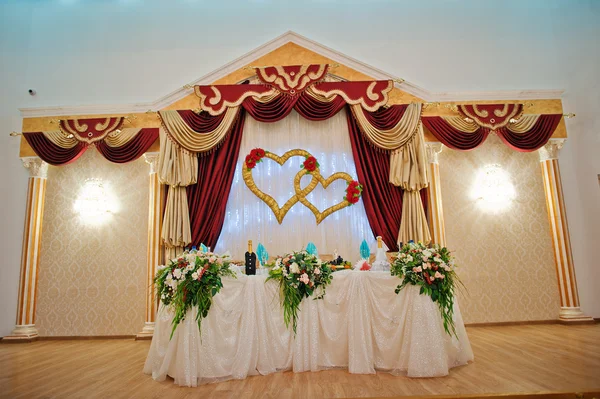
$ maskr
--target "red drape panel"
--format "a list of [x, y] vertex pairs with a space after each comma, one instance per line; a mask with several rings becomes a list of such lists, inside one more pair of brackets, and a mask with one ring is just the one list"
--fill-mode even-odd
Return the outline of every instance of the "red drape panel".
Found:
[[537, 150], [546, 144], [556, 129], [562, 117], [562, 114], [549, 114], [545, 115], [541, 115], [531, 129], [525, 133], [514, 133], [506, 128], [498, 129], [498, 135], [508, 146], [517, 151], [524, 152], [529, 152]]
[[303, 94], [297, 101], [294, 108], [301, 116], [307, 119], [315, 121], [320, 121], [328, 119], [335, 115], [346, 105], [345, 101], [341, 96], [337, 96], [330, 102], [322, 102], [309, 95]]
[[402, 189], [389, 183], [390, 158], [388, 152], [377, 151], [363, 135], [351, 112], [348, 112], [347, 119], [350, 139], [359, 182], [365, 186], [362, 196], [366, 212], [374, 237], [380, 235], [391, 251], [398, 251], [397, 241], [402, 212]]
[[109, 147], [104, 140], [96, 143], [97, 150], [108, 160], [115, 163], [126, 163], [137, 159], [147, 151], [158, 138], [159, 132], [159, 128], [143, 128], [131, 141], [120, 147]]
[[208, 154], [198, 158], [198, 183], [187, 187], [187, 195], [189, 207], [192, 241], [191, 245], [198, 246], [203, 243], [211, 248], [215, 247], [223, 226], [227, 202], [231, 187], [240, 148], [245, 117], [245, 111], [241, 110], [237, 121], [233, 124], [228, 136], [224, 138], [219, 148]]
[[277, 95], [272, 101], [265, 103], [260, 102], [250, 97], [245, 99], [242, 104], [243, 108], [256, 120], [262, 122], [276, 122], [286, 117], [292, 110], [298, 98], [286, 95]]
[[474, 133], [465, 133], [452, 127], [441, 117], [433, 116], [435, 117], [422, 117], [422, 121], [425, 126], [438, 140], [446, 146], [453, 149], [466, 151], [474, 149], [483, 143], [489, 134], [489, 129], [481, 127]]
[[402, 118], [408, 107], [408, 104], [401, 104], [397, 105], [392, 105], [388, 107], [383, 107], [374, 112], [368, 112], [363, 110], [364, 115], [370, 124], [379, 130], [388, 130], [399, 123], [400, 119]]
[[44, 161], [49, 164], [58, 166], [70, 163], [76, 160], [85, 152], [88, 146], [81, 142], [70, 149], [62, 148], [56, 145], [46, 138], [42, 132], [33, 132], [31, 133], [23, 133], [23, 135], [36, 154]]
[[177, 112], [190, 128], [199, 133], [204, 133], [212, 131], [216, 129], [222, 122], [225, 116], [225, 112], [217, 116], [212, 116], [206, 112], [202, 112], [198, 114], [191, 110], [178, 110]]

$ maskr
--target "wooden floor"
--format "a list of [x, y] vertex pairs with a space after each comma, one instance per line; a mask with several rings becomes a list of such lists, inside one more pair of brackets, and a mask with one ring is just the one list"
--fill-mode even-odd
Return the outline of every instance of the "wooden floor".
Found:
[[96, 340], [40, 341], [28, 344], [0, 344], [0, 397], [5, 398], [216, 398], [282, 398], [373, 397], [422, 395], [466, 395], [470, 394], [571, 391], [600, 391], [600, 324], [579, 326], [541, 325], [491, 327], [469, 327], [468, 332], [475, 354], [475, 362], [469, 365], [453, 369], [448, 377], [428, 379], [413, 379], [381, 373], [374, 375], [353, 375], [343, 371], [332, 371], [297, 373], [288, 372], [206, 385], [195, 388], [184, 388], [174, 385], [172, 379], [159, 383], [141, 372], [150, 342], [127, 340]]

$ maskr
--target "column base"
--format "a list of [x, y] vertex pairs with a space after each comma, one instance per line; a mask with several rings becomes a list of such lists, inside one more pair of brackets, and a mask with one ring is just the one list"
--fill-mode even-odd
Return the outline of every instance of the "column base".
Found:
[[144, 327], [142, 331], [137, 334], [135, 339], [138, 340], [151, 340], [153, 336], [154, 330], [154, 322], [146, 322]]
[[593, 318], [584, 314], [579, 307], [561, 307], [559, 314], [559, 322], [563, 324], [591, 324], [595, 323]]
[[17, 325], [10, 335], [2, 338], [2, 343], [27, 343], [32, 342], [38, 339], [39, 335], [35, 325]]

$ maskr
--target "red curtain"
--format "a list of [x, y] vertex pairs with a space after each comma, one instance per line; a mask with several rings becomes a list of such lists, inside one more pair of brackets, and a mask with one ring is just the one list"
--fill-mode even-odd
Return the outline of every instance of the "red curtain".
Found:
[[[495, 131], [498, 135], [508, 146], [517, 151], [526, 152], [534, 151], [546, 144], [556, 129], [561, 119], [562, 114], [549, 114], [545, 115], [540, 115], [533, 127], [528, 131], [524, 133], [514, 133], [505, 127], [499, 128]], [[423, 117], [422, 121], [425, 126], [439, 141], [448, 147], [453, 149], [466, 151], [476, 148], [485, 141], [490, 132], [490, 129], [481, 127], [473, 133], [466, 133], [454, 128], [441, 117], [433, 116], [435, 117]]]
[[503, 128], [498, 131], [498, 135], [508, 146], [517, 151], [524, 152], [529, 152], [537, 150], [546, 144], [556, 129], [562, 117], [562, 114], [550, 114], [546, 115], [541, 115], [531, 129], [525, 133], [512, 133], [508, 128]]
[[362, 197], [368, 220], [374, 236], [381, 236], [392, 252], [398, 250], [397, 241], [402, 212], [402, 189], [389, 183], [390, 158], [387, 152], [376, 150], [364, 136], [350, 111], [347, 118], [349, 132], [358, 179], [364, 186]]
[[42, 132], [34, 132], [30, 133], [23, 133], [23, 135], [36, 154], [44, 161], [49, 164], [57, 166], [71, 163], [77, 159], [87, 150], [88, 146], [81, 142], [69, 149], [62, 148], [46, 138]]
[[[198, 160], [198, 183], [187, 187], [187, 195], [189, 207], [192, 241], [190, 245], [198, 246], [202, 243], [211, 248], [215, 247], [223, 226], [227, 202], [235, 171], [240, 148], [245, 117], [245, 111], [241, 110], [238, 118], [232, 126], [231, 130], [221, 143], [219, 148], [207, 155], [200, 156]], [[203, 114], [198, 115], [191, 113], [188, 117], [196, 119], [196, 127], [203, 123], [205, 130], [199, 130], [200, 134], [209, 130], [205, 128], [210, 124], [210, 118], [218, 118]]]
[[304, 92], [297, 96], [293, 96], [282, 94], [277, 96], [271, 101], [265, 103], [258, 101], [251, 97], [245, 99], [242, 104], [243, 108], [257, 121], [269, 123], [278, 121], [284, 118], [294, 109], [302, 116], [307, 119], [317, 121], [325, 120], [337, 114], [346, 104], [345, 100], [341, 96], [337, 96], [330, 102], [322, 102]]
[[158, 138], [159, 132], [159, 128], [144, 128], [132, 139], [124, 145], [119, 147], [112, 147], [107, 145], [105, 141], [100, 141], [96, 143], [97, 150], [108, 160], [115, 163], [126, 163], [137, 159], [143, 155], [152, 145]]

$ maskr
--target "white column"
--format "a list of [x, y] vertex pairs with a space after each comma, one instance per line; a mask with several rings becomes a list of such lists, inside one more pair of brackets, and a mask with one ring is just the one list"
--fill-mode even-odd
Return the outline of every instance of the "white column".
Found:
[[428, 188], [428, 211], [427, 213], [430, 229], [432, 233], [432, 242], [446, 247], [445, 226], [442, 202], [438, 156], [442, 151], [443, 147], [442, 143], [436, 142], [426, 142], [426, 150], [428, 162], [430, 181]]
[[558, 154], [566, 139], [551, 139], [546, 145], [538, 150], [541, 164], [549, 220], [559, 287], [560, 299], [560, 306], [559, 319], [564, 322], [579, 322], [586, 321], [593, 322], [592, 318], [583, 314], [580, 307], [576, 278], [572, 256], [572, 252], [565, 209], [558, 158]]
[[23, 236], [19, 290], [16, 324], [15, 328], [9, 336], [3, 338], [4, 341], [25, 342], [30, 342], [38, 337], [38, 332], [35, 326], [35, 317], [37, 293], [37, 287], [40, 257], [40, 252], [42, 233], [42, 226], [47, 178], [48, 164], [37, 157], [22, 158], [23, 166], [28, 169], [30, 174], [28, 185], [26, 210]]
[[164, 186], [160, 184], [157, 173], [158, 157], [158, 153], [145, 153], [144, 158], [150, 167], [149, 176], [149, 199], [148, 232], [147, 267], [145, 324], [141, 332], [136, 335], [136, 339], [151, 339], [153, 335], [158, 302], [156, 296], [155, 286], [153, 280], [157, 270], [158, 265], [163, 262], [163, 253], [160, 236], [162, 217], [162, 206], [164, 198]]

